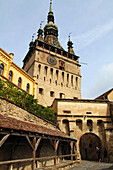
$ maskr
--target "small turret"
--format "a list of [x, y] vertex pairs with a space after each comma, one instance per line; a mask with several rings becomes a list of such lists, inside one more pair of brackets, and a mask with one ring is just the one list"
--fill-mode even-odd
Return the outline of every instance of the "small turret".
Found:
[[41, 20], [40, 27], [37, 33], [38, 33], [38, 40], [44, 41], [43, 40], [43, 33], [42, 24], [43, 20], [42, 22]]
[[30, 49], [34, 47], [34, 35], [33, 33], [32, 39], [29, 45], [29, 47]]
[[73, 43], [70, 39], [70, 36], [71, 32], [69, 35], [69, 40], [67, 44], [68, 46], [68, 52], [75, 55], [73, 48]]

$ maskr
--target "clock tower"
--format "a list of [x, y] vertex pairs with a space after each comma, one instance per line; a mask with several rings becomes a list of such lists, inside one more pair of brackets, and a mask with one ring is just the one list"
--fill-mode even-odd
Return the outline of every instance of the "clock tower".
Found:
[[68, 46], [68, 51], [65, 51], [62, 47], [58, 39], [58, 27], [55, 25], [54, 20], [54, 15], [52, 11], [52, 3], [50, 0], [50, 9], [47, 18], [47, 23], [43, 30], [41, 24], [38, 33], [38, 37], [35, 41], [31, 41], [29, 46], [29, 50], [23, 61], [24, 62], [23, 67], [23, 69], [33, 77], [36, 81], [38, 85], [36, 90], [36, 94], [35, 98], [39, 99], [38, 100], [38, 103], [44, 106], [51, 106], [55, 98], [59, 98], [74, 99], [78, 98], [79, 100], [81, 97], [81, 82], [80, 65], [78, 60], [79, 58], [74, 52], [73, 48], [73, 44], [69, 36], [69, 40], [67, 44]]

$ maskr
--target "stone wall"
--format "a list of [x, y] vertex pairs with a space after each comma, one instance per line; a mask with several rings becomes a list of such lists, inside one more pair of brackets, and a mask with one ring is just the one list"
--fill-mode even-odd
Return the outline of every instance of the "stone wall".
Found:
[[[95, 140], [100, 139], [101, 152], [102, 160], [105, 161], [113, 162], [113, 129], [112, 118], [111, 116], [113, 108], [110, 106], [109, 102], [102, 101], [88, 100], [82, 100], [56, 99], [53, 104], [52, 108], [56, 111], [57, 115], [57, 118], [60, 129], [66, 133], [71, 135], [77, 138], [78, 140], [77, 145], [79, 151], [80, 145], [80, 141], [82, 137], [86, 134], [89, 135], [89, 134], [93, 134], [95, 138]], [[93, 150], [96, 149], [95, 143], [90, 143], [93, 141], [93, 137], [92, 140], [90, 135], [88, 143], [92, 146], [91, 147], [95, 146]], [[105, 159], [104, 153], [106, 149], [107, 151], [107, 158]], [[92, 149], [90, 148], [85, 148], [90, 150]]]
[[15, 117], [13, 118], [19, 119], [25, 121], [26, 121], [33, 123], [37, 123], [35, 124], [39, 123], [37, 124], [48, 127], [52, 129], [58, 130], [58, 128], [53, 124], [45, 119], [39, 117], [34, 115], [31, 113], [21, 108], [10, 102], [6, 100], [1, 97], [0, 98], [0, 114], [2, 114], [8, 116]]

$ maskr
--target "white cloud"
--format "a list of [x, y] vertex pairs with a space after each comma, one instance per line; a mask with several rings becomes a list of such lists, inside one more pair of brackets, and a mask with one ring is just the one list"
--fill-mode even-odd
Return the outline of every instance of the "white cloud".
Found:
[[84, 91], [83, 94], [84, 92], [83, 96], [86, 98], [93, 98], [97, 97], [105, 92], [110, 89], [113, 88], [113, 63], [110, 64], [102, 66], [95, 80], [93, 80], [87, 89], [87, 90]]
[[75, 37], [73, 37], [73, 40], [77, 43], [76, 47], [77, 45], [78, 49], [79, 50], [87, 46], [93, 42], [95, 41], [106, 33], [112, 30], [113, 30], [113, 18], [111, 21], [105, 24], [95, 28], [91, 30], [90, 31], [83, 34], [79, 35]]

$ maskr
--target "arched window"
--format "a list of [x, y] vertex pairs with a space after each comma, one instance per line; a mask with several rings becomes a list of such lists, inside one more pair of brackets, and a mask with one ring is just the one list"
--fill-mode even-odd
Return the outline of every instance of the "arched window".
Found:
[[69, 74], [67, 74], [67, 85], [69, 82]]
[[4, 65], [2, 64], [0, 64], [0, 74], [3, 75], [4, 67]]
[[53, 68], [50, 69], [50, 75], [52, 79], [53, 77]]
[[26, 92], [29, 93], [30, 87], [29, 82], [26, 87]]
[[87, 120], [87, 126], [89, 130], [89, 131], [93, 131], [93, 121], [91, 120]]
[[70, 135], [70, 131], [69, 122], [67, 119], [64, 119], [63, 122], [65, 130], [65, 133], [68, 135]]
[[56, 78], [58, 81], [58, 76], [59, 72], [60, 71], [56, 70]]
[[76, 85], [75, 89], [77, 90], [78, 86], [78, 77], [77, 76], [75, 82], [76, 80]]
[[20, 87], [21, 89], [22, 79], [20, 77], [18, 80], [18, 87]]
[[82, 120], [78, 119], [76, 121], [76, 125], [81, 131], [82, 129]]
[[48, 68], [49, 67], [45, 66], [44, 71], [44, 72], [47, 77], [47, 72]]
[[64, 72], [62, 72], [62, 80], [64, 83]]
[[8, 76], [9, 81], [12, 81], [13, 73], [12, 71], [9, 71], [9, 78]]
[[41, 69], [41, 65], [39, 63], [38, 68], [38, 73], [40, 74]]

